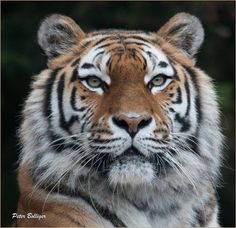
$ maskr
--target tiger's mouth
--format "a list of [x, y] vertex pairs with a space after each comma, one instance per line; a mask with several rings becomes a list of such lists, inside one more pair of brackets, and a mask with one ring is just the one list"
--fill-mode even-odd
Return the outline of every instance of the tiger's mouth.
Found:
[[[105, 173], [112, 168], [112, 166], [119, 164], [120, 165], [131, 163], [134, 163], [138, 161], [143, 163], [145, 162], [149, 162], [149, 159], [142, 154], [138, 149], [133, 146], [131, 146], [119, 155], [117, 156], [113, 156], [110, 154], [105, 154], [100, 155], [98, 159], [100, 159], [100, 161], [101, 162], [97, 163], [97, 169], [102, 172], [106, 172]], [[100, 158], [101, 156], [102, 158], [101, 160]]]
[[116, 186], [117, 184], [126, 185], [131, 185], [136, 186], [142, 184], [151, 184], [155, 176], [154, 169], [153, 165], [147, 157], [141, 153], [138, 149], [133, 146], [132, 146], [127, 149], [120, 155], [114, 158], [112, 162], [110, 164], [108, 173], [108, 179], [111, 185], [112, 186]]
[[124, 159], [136, 157], [142, 160], [145, 160], [146, 158], [136, 147], [132, 146], [127, 149], [120, 155], [115, 158], [117, 160], [124, 160]]
[[129, 185], [136, 186], [144, 184], [152, 184], [156, 176], [167, 175], [170, 167], [164, 158], [165, 151], [160, 152], [152, 154], [148, 156], [144, 154], [138, 149], [132, 145], [120, 154], [116, 156], [110, 153], [101, 153], [94, 159], [89, 162], [86, 162], [86, 166], [95, 170], [104, 178], [108, 180], [112, 187], [118, 184], [123, 185]]

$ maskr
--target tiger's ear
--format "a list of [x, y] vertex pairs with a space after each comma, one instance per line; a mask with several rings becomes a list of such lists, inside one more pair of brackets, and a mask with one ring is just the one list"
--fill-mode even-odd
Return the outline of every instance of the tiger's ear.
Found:
[[85, 36], [84, 32], [80, 29], [80, 27], [70, 18], [62, 15], [56, 14], [54, 14], [48, 17], [42, 22], [38, 31], [38, 42], [40, 46], [44, 52], [48, 57], [50, 59], [56, 58], [62, 54], [67, 54], [71, 52], [74, 45], [79, 42], [79, 40], [83, 39]]
[[196, 54], [202, 43], [204, 39], [204, 31], [201, 23], [198, 18], [192, 15], [185, 13], [178, 13], [173, 17], [159, 30], [157, 34], [165, 40], [177, 48], [183, 51], [187, 56], [191, 58]]

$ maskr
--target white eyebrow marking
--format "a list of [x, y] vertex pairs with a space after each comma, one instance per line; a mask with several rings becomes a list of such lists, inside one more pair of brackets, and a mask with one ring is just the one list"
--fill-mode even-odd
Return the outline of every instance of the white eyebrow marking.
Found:
[[[101, 66], [101, 70], [99, 70], [95, 63], [94, 63], [97, 58], [96, 55], [105, 50], [102, 49], [96, 50], [96, 46], [93, 48], [83, 57], [82, 58], [79, 65], [78, 72], [80, 78], [83, 78], [89, 75], [93, 75], [98, 77], [109, 85], [110, 85], [111, 81], [110, 77], [106, 73], [106, 62], [109, 57], [108, 55], [102, 56]], [[88, 65], [91, 64], [95, 67], [83, 68], [81, 67], [84, 65]]]
[[[145, 85], [146, 84], [155, 76], [159, 74], [163, 74], [170, 77], [174, 76], [174, 70], [170, 63], [168, 59], [162, 51], [154, 47], [151, 48], [143, 47], [144, 51], [143, 54], [147, 61], [147, 66], [148, 72], [144, 78]], [[149, 55], [145, 53], [150, 53], [155, 57], [156, 63], [157, 64], [154, 64]], [[161, 66], [160, 62], [161, 63], [166, 63], [165, 66], [166, 67]]]

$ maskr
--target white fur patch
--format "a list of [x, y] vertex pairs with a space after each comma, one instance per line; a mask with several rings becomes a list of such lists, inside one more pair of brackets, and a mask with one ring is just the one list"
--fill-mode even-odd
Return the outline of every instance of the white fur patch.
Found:
[[115, 186], [115, 185], [119, 184], [124, 185], [129, 184], [133, 186], [139, 185], [142, 184], [150, 184], [154, 178], [155, 176], [152, 165], [149, 163], [144, 163], [140, 161], [135, 158], [129, 158], [122, 164], [118, 162], [114, 165], [112, 167], [110, 171], [109, 172], [109, 180], [110, 184]]

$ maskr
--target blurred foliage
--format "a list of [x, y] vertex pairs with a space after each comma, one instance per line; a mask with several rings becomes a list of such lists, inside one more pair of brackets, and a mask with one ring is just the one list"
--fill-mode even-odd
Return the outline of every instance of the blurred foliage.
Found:
[[222, 187], [219, 188], [218, 194], [221, 207], [220, 212], [220, 221], [223, 226], [234, 226], [234, 105], [234, 83], [235, 23], [235, 2], [209, 2], [203, 1], [201, 2], [2, 2], [2, 21], [1, 25], [2, 37], [2, 53], [1, 57], [2, 71], [2, 143], [1, 147], [2, 151], [2, 158], [1, 162], [2, 168], [2, 226], [10, 225], [11, 221], [11, 214], [16, 211], [18, 195], [16, 180], [16, 175], [17, 161], [19, 153], [18, 141], [16, 136], [20, 121], [20, 112], [22, 108], [23, 101], [29, 92], [29, 85], [31, 80], [31, 76], [38, 73], [46, 67], [46, 61], [45, 57], [41, 52], [37, 44], [37, 30], [41, 20], [47, 15], [54, 13], [60, 13], [71, 17], [86, 31], [104, 28], [114, 28], [139, 29], [157, 31], [160, 26], [176, 13], [184, 11], [195, 15], [200, 18], [205, 29], [205, 41], [198, 55], [198, 65], [210, 75], [214, 79], [219, 98], [222, 115], [222, 126], [225, 137], [224, 164], [222, 168]]

